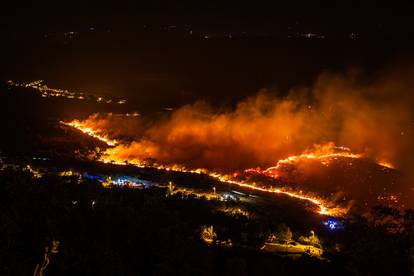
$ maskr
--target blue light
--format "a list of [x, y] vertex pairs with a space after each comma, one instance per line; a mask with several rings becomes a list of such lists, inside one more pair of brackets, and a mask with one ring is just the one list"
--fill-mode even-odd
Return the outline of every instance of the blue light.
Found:
[[93, 180], [97, 180], [103, 182], [106, 180], [104, 177], [97, 175], [90, 174], [86, 172], [86, 173], [83, 174], [83, 178], [84, 177], [87, 179]]
[[336, 227], [336, 222], [328, 222], [328, 227], [332, 230], [334, 230]]
[[233, 200], [233, 201], [237, 200], [237, 197], [228, 193], [222, 193], [221, 196], [226, 200]]
[[324, 225], [326, 225], [329, 230], [334, 230], [343, 229], [344, 227], [343, 222], [341, 221], [339, 221], [333, 218], [330, 218], [325, 221], [324, 220]]

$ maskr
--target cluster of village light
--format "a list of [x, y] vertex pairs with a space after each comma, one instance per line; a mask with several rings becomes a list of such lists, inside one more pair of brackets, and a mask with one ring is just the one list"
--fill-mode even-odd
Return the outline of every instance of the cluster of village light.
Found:
[[9, 86], [26, 88], [30, 88], [38, 92], [41, 96], [45, 98], [54, 97], [60, 97], [69, 99], [84, 100], [89, 100], [94, 101], [100, 103], [104, 103], [111, 104], [109, 103], [123, 104], [127, 103], [125, 99], [117, 99], [117, 100], [109, 98], [102, 96], [80, 92], [75, 92], [62, 89], [50, 88], [45, 84], [43, 80], [39, 80], [28, 83], [18, 83], [10, 80], [6, 82]]

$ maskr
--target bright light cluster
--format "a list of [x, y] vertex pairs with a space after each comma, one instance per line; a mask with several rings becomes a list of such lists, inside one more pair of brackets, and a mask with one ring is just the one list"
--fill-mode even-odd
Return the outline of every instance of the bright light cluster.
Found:
[[41, 96], [45, 98], [54, 97], [61, 97], [69, 99], [86, 100], [90, 100], [95, 101], [99, 103], [105, 103], [109, 104], [110, 103], [125, 104], [127, 100], [123, 99], [116, 100], [109, 98], [92, 94], [89, 94], [81, 92], [74, 92], [62, 89], [49, 88], [44, 82], [43, 80], [39, 80], [28, 83], [17, 83], [10, 80], [6, 83], [10, 86], [17, 87], [29, 88], [33, 89], [38, 92]]

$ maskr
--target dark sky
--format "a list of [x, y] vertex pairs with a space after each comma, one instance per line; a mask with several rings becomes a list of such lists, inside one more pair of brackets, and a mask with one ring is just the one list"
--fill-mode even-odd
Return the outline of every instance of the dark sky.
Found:
[[[0, 46], [0, 56], [2, 63], [0, 70], [0, 80], [29, 80], [43, 79], [53, 87], [113, 94], [134, 98], [143, 105], [153, 104], [178, 105], [197, 99], [205, 99], [219, 102], [234, 101], [257, 92], [260, 88], [281, 87], [285, 90], [292, 86], [310, 82], [324, 70], [345, 71], [354, 65], [368, 71], [380, 70], [396, 59], [413, 60], [414, 21], [412, 4], [389, 3], [381, 4], [374, 0], [358, 1], [275, 1], [266, 3], [221, 1], [227, 4], [213, 4], [209, 1], [170, 1], [166, 4], [155, 1], [55, 1], [37, 1], [31, 4], [8, 1], [0, 7], [0, 29], [3, 40]], [[205, 40], [201, 34], [198, 38], [181, 35], [170, 36], [156, 27], [147, 32], [142, 31], [142, 25], [174, 25], [187, 24], [200, 32], [225, 32], [249, 31], [249, 37], [238, 40], [225, 38]], [[299, 34], [309, 32], [327, 35], [325, 40], [288, 39], [288, 34]], [[267, 32], [280, 35], [269, 39], [258, 38], [259, 34]], [[69, 41], [63, 35], [70, 31], [78, 32], [78, 36]], [[355, 32], [361, 34], [359, 40], [349, 40], [349, 34]], [[88, 31], [91, 26], [96, 27], [96, 32]]]
[[21, 3], [14, 3], [17, 1], [8, 1], [2, 4], [1, 14], [4, 28], [11, 29], [21, 29], [74, 26], [88, 24], [104, 24], [108, 25], [119, 24], [164, 23], [216, 24], [243, 25], [257, 26], [289, 23], [296, 20], [308, 24], [328, 28], [344, 28], [349, 26], [381, 23], [399, 28], [408, 28], [407, 24], [413, 8], [413, 4], [402, 4], [397, 1], [391, 1], [387, 4], [381, 4], [374, 0], [358, 1], [322, 1], [271, 1], [274, 3], [266, 3], [254, 1], [245, 2], [237, 1], [220, 1], [227, 4], [211, 4], [211, 1], [170, 1], [166, 3], [153, 1], [33, 1], [33, 4]]

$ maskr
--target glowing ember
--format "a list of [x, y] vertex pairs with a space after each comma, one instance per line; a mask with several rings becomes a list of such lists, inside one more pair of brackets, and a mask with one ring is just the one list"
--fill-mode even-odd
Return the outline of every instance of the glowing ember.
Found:
[[100, 135], [97, 131], [92, 128], [85, 125], [84, 123], [77, 120], [73, 120], [75, 121], [67, 122], [60, 122], [61, 124], [75, 128], [80, 131], [101, 141], [106, 143], [109, 146], [115, 146], [119, 143], [118, 142], [117, 140], [111, 139], [104, 135]]

